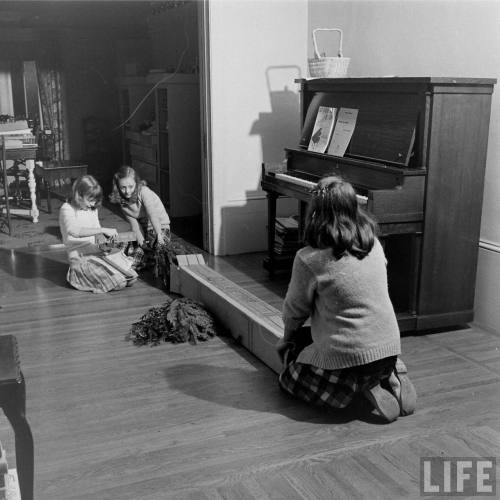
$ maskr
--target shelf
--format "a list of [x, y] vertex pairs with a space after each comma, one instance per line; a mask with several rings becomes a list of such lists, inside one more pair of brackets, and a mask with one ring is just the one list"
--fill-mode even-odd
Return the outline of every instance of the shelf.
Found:
[[125, 138], [133, 143], [140, 144], [146, 146], [152, 146], [156, 145], [157, 141], [156, 133], [154, 134], [145, 134], [141, 132], [129, 130], [125, 130]]
[[137, 159], [155, 164], [157, 163], [157, 148], [156, 146], [136, 144], [134, 143], [129, 143], [129, 153], [132, 159]]

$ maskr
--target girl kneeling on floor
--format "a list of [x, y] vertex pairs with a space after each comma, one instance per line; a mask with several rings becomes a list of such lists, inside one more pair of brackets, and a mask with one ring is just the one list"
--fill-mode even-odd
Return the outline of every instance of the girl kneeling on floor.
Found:
[[101, 227], [98, 216], [98, 209], [101, 205], [103, 193], [101, 187], [95, 178], [89, 175], [84, 175], [73, 183], [71, 200], [61, 206], [59, 214], [59, 223], [63, 241], [66, 246], [70, 265], [67, 275], [67, 281], [75, 288], [79, 290], [101, 293], [125, 288], [132, 281], [127, 281], [126, 277], [111, 266], [107, 265], [100, 257], [100, 253], [95, 243], [95, 237], [101, 234], [110, 239], [116, 237], [118, 231], [114, 228]]
[[122, 211], [136, 237], [136, 244], [133, 250], [128, 249], [125, 253], [134, 257], [134, 269], [140, 270], [150, 266], [152, 257], [157, 248], [165, 245], [170, 239], [170, 219], [160, 197], [142, 181], [132, 167], [123, 166], [114, 174], [112, 192], [110, 196], [110, 202], [119, 203]]
[[[283, 390], [307, 402], [335, 408], [344, 408], [350, 404], [356, 394], [362, 393], [386, 421], [394, 421], [398, 416], [413, 413], [416, 402], [416, 393], [405, 372], [404, 364], [397, 358], [401, 351], [399, 327], [388, 292], [386, 261], [383, 249], [375, 234], [377, 224], [359, 207], [353, 186], [337, 177], [331, 176], [321, 180], [314, 189], [306, 218], [304, 238], [307, 246], [298, 251], [294, 260], [292, 274], [283, 307], [284, 337], [278, 341], [276, 348], [285, 366], [279, 377], [279, 384]], [[301, 327], [310, 316], [311, 330]]]

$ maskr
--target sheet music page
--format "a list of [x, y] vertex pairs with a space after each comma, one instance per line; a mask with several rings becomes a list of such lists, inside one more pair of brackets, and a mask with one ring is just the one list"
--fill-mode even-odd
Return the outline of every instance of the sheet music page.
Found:
[[309, 144], [317, 114], [317, 110], [324, 96], [324, 93], [316, 93], [308, 107], [301, 134], [301, 138], [299, 144], [302, 147], [307, 148]]
[[354, 131], [359, 110], [351, 108], [340, 108], [336, 124], [328, 150], [328, 154], [339, 156], [344, 156]]
[[308, 147], [308, 150], [321, 153], [325, 153], [332, 135], [332, 131], [335, 123], [336, 108], [323, 106], [320, 106], [318, 110], [317, 116]]

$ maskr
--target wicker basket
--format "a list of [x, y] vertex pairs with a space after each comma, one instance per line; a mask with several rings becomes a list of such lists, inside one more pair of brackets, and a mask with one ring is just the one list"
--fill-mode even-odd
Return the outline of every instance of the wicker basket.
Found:
[[[315, 55], [316, 57], [308, 60], [310, 76], [314, 78], [339, 77], [346, 77], [350, 59], [342, 56], [342, 39], [343, 33], [341, 29], [333, 28], [318, 28], [313, 30], [313, 40]], [[316, 38], [316, 33], [319, 31], [337, 31], [340, 35], [338, 55], [337, 57], [321, 57], [318, 50]]]

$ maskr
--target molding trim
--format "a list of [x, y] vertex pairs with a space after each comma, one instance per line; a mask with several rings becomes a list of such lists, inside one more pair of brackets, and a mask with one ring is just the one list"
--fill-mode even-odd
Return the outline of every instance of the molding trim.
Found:
[[208, 0], [203, 0], [197, 4], [197, 11], [199, 31], [198, 45], [200, 58], [199, 64], [200, 76], [200, 97], [202, 156], [201, 160], [202, 176], [203, 233], [203, 248], [213, 255], [215, 252], [214, 215], [214, 211], [212, 147], [212, 120], [211, 97], [210, 60], [210, 12]]
[[479, 247], [488, 250], [498, 253], [500, 253], [500, 243], [492, 242], [484, 239], [480, 239], [479, 243]]
[[267, 199], [266, 195], [251, 195], [244, 198], [233, 198], [226, 201], [226, 203], [233, 204], [239, 204], [251, 201], [267, 200]]

